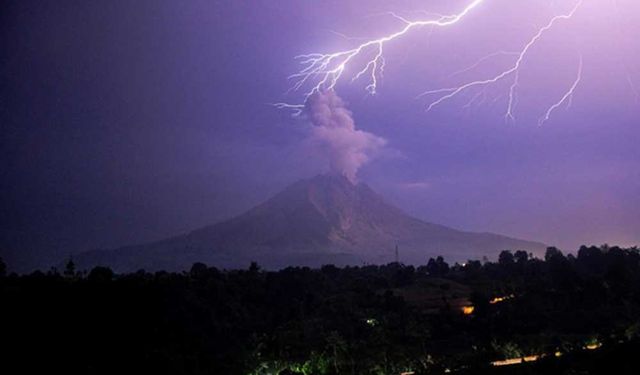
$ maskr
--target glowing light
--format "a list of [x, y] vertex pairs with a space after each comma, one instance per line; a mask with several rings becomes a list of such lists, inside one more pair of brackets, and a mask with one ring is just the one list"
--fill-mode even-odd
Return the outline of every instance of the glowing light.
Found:
[[373, 327], [378, 325], [378, 323], [377, 319], [371, 318], [367, 319], [366, 318], [366, 322], [368, 325]]
[[490, 304], [496, 304], [504, 301], [515, 297], [512, 293], [511, 295], [499, 297], [496, 297], [489, 301]]
[[601, 346], [602, 348], [602, 343], [598, 342], [593, 342], [595, 343], [590, 343], [585, 346], [584, 349], [589, 350], [595, 350], [600, 348]]
[[502, 366], [518, 364], [522, 363], [522, 358], [515, 358], [511, 359], [504, 360], [494, 361], [490, 363], [494, 366]]
[[[366, 89], [370, 94], [375, 94], [378, 86], [378, 81], [385, 69], [384, 49], [385, 45], [405, 35], [414, 29], [428, 26], [437, 27], [446, 27], [456, 24], [475, 8], [485, 1], [483, 0], [472, 0], [459, 14], [449, 15], [441, 15], [434, 19], [411, 21], [391, 13], [396, 18], [405, 24], [400, 30], [380, 38], [368, 40], [351, 49], [330, 53], [315, 53], [300, 55], [296, 57], [304, 67], [297, 73], [290, 76], [291, 79], [297, 79], [292, 88], [293, 92], [301, 89], [305, 84], [315, 80], [315, 84], [305, 95], [305, 100], [313, 94], [322, 90], [332, 90], [342, 78], [347, 66], [358, 64], [355, 60], [368, 54], [374, 55], [359, 66], [354, 67], [358, 71], [351, 78], [352, 82], [366, 76], [369, 80]], [[289, 108], [285, 104], [284, 108]]]
[[539, 120], [539, 125], [543, 125], [547, 121], [549, 120], [552, 113], [559, 107], [564, 103], [567, 102], [567, 109], [571, 106], [573, 96], [576, 89], [582, 78], [583, 62], [582, 56], [580, 56], [579, 66], [577, 75], [576, 79], [573, 84], [560, 100], [556, 103], [551, 106], [547, 111], [544, 117]]
[[514, 358], [503, 360], [495, 361], [491, 362], [492, 367], [493, 366], [504, 366], [520, 364], [527, 362], [533, 362], [538, 360], [544, 356], [545, 355], [533, 355], [529, 356]]
[[[430, 103], [427, 108], [428, 112], [437, 106], [469, 89], [476, 87], [481, 87], [494, 84], [508, 77], [514, 76], [509, 91], [507, 108], [504, 115], [505, 119], [515, 121], [514, 110], [517, 98], [517, 89], [519, 85], [519, 80], [521, 67], [530, 50], [543, 36], [546, 32], [554, 27], [559, 21], [571, 19], [583, 3], [583, 0], [579, 0], [569, 13], [555, 16], [529, 40], [518, 54], [515, 63], [509, 68], [492, 77], [486, 79], [471, 81], [458, 86], [447, 88], [427, 91], [421, 94], [419, 97], [428, 95], [446, 93]], [[554, 108], [552, 108], [546, 113], [550, 114]]]
[[[345, 38], [360, 44], [352, 48], [328, 53], [312, 53], [295, 56], [302, 66], [301, 70], [289, 77], [295, 81], [289, 91], [300, 91], [310, 87], [303, 95], [303, 104], [274, 103], [277, 108], [291, 110], [297, 115], [302, 113], [304, 104], [311, 95], [323, 90], [334, 90], [341, 81], [353, 82], [361, 80], [365, 81], [365, 90], [372, 95], [376, 94], [387, 63], [385, 59], [385, 49], [387, 45], [418, 29], [429, 27], [429, 31], [438, 28], [452, 27], [461, 22], [486, 0], [469, 0], [468, 4], [458, 13], [450, 15], [442, 15], [424, 12], [426, 19], [412, 20], [391, 12], [386, 13], [403, 24], [398, 30], [378, 38]], [[425, 91], [417, 98], [431, 98], [426, 107], [427, 112], [456, 97], [472, 89], [485, 88], [503, 81], [509, 81], [509, 87], [506, 93], [507, 101], [504, 117], [506, 121], [515, 122], [521, 71], [531, 51], [545, 36], [549, 31], [573, 17], [583, 5], [584, 0], [574, 0], [573, 6], [567, 13], [553, 16], [544, 26], [537, 29], [531, 37], [523, 43], [522, 48], [516, 51], [498, 51], [485, 56], [470, 66], [449, 75], [449, 79], [473, 70], [491, 58], [502, 56], [511, 56], [515, 59], [507, 68], [492, 76], [486, 78], [470, 80], [454, 86]], [[580, 56], [577, 78], [571, 86], [559, 100], [548, 107], [538, 122], [539, 126], [549, 121], [555, 111], [563, 105], [570, 107], [575, 92], [582, 78], [583, 62]], [[487, 93], [483, 90], [474, 95], [463, 108], [479, 103], [485, 103]], [[628, 80], [635, 94], [638, 94], [629, 75]]]
[[464, 306], [462, 309], [463, 314], [466, 315], [470, 315], [474, 313], [475, 307], [473, 306]]

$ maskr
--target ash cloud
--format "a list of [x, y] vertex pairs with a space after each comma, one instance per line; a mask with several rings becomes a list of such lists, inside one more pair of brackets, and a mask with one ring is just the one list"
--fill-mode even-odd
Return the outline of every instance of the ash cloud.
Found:
[[317, 146], [320, 151], [328, 160], [332, 172], [342, 174], [354, 183], [359, 168], [369, 161], [386, 145], [387, 141], [383, 138], [361, 130], [357, 130], [351, 112], [346, 108], [346, 104], [333, 90], [323, 92], [319, 92], [308, 98], [305, 110], [313, 125], [310, 137], [310, 141]]

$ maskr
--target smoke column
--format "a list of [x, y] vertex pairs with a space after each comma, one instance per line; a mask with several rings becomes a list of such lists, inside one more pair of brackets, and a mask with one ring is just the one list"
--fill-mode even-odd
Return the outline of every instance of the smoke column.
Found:
[[328, 160], [332, 172], [342, 174], [351, 181], [355, 182], [358, 169], [370, 160], [386, 144], [387, 140], [370, 133], [356, 129], [352, 114], [347, 108], [343, 100], [332, 90], [316, 92], [307, 99], [305, 110], [313, 125], [310, 139]]

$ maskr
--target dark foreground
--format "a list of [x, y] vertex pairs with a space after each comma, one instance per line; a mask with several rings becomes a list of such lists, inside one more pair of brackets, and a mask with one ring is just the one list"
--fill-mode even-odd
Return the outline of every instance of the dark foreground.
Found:
[[565, 256], [551, 247], [544, 260], [530, 259], [525, 252], [503, 252], [498, 263], [470, 262], [464, 265], [449, 266], [441, 259], [429, 261], [428, 265], [416, 268], [395, 263], [384, 266], [338, 268], [326, 265], [320, 269], [290, 268], [275, 272], [263, 272], [255, 264], [246, 270], [222, 271], [197, 263], [186, 273], [143, 272], [115, 276], [109, 269], [97, 267], [88, 273], [78, 272], [71, 265], [63, 272], [34, 273], [26, 276], [4, 275], [0, 278], [0, 330], [3, 343], [1, 366], [12, 374], [55, 373], [102, 374], [395, 374], [403, 373], [428, 374], [640, 374], [640, 252], [636, 249], [582, 247], [577, 257]]

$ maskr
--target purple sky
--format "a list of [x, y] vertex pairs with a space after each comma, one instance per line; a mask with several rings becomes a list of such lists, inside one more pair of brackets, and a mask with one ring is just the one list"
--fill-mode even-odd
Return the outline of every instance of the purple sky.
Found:
[[[468, 2], [444, 0], [402, 1], [262, 1], [115, 1], [3, 2], [0, 11], [0, 111], [2, 163], [0, 225], [0, 254], [18, 266], [36, 258], [46, 260], [97, 247], [109, 247], [154, 240], [227, 218], [260, 202], [293, 181], [328, 170], [326, 160], [308, 147], [309, 124], [269, 105], [276, 101], [300, 102], [302, 93], [284, 94], [290, 86], [287, 76], [299, 70], [294, 55], [351, 48], [359, 40], [347, 40], [334, 32], [356, 37], [379, 37], [403, 25], [383, 12], [396, 11], [411, 19], [425, 17], [420, 11], [455, 13]], [[485, 104], [464, 107], [474, 94], [469, 93], [426, 113], [427, 100], [415, 98], [422, 92], [496, 74], [510, 63], [504, 56], [491, 59], [470, 73], [450, 79], [449, 74], [469, 66], [493, 51], [518, 49], [556, 13], [571, 8], [572, 0], [488, 0], [456, 26], [434, 31], [416, 30], [386, 48], [387, 67], [376, 96], [366, 96], [365, 82], [339, 84], [336, 90], [350, 108], [357, 128], [388, 140], [384, 153], [361, 169], [358, 177], [400, 207], [425, 220], [473, 231], [489, 231], [545, 242], [571, 251], [582, 243], [640, 245], [640, 102], [628, 80], [640, 87], [640, 3], [634, 0], [611, 0], [588, 1], [572, 20], [558, 25], [533, 50], [523, 67], [515, 124], [503, 121], [508, 82], [488, 88]], [[538, 118], [573, 83], [580, 53], [584, 59], [583, 79], [568, 110], [561, 107], [543, 127], [536, 126]]]

